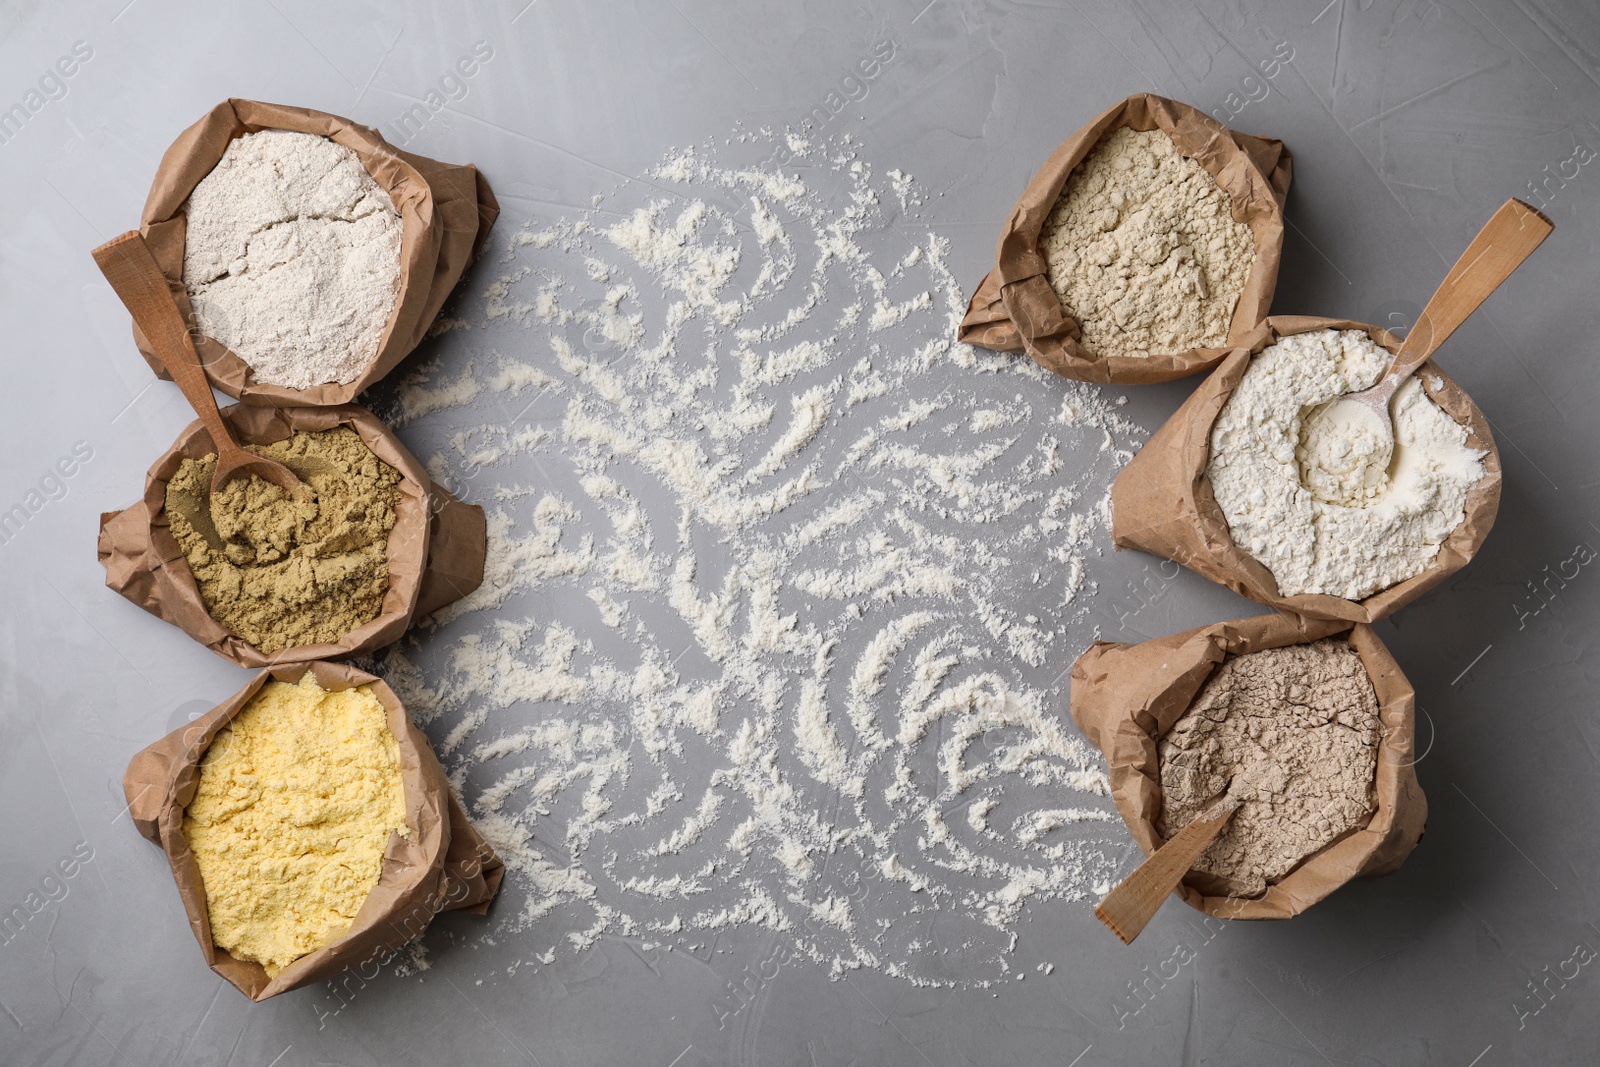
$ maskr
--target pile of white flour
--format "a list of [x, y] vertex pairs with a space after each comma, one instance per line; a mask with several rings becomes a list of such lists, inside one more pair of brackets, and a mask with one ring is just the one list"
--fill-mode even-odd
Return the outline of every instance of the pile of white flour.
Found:
[[1089, 637], [1090, 564], [1102, 549], [1108, 484], [1143, 435], [1101, 390], [1046, 374], [1024, 357], [988, 353], [951, 342], [965, 300], [945, 264], [946, 242], [917, 221], [912, 177], [875, 174], [850, 144], [788, 140], [794, 171], [721, 162], [771, 157], [771, 138], [748, 133], [720, 145], [669, 153], [661, 165], [575, 216], [501, 228], [502, 275], [462, 298], [442, 322], [436, 363], [386, 388], [389, 413], [439, 482], [490, 512], [490, 552], [484, 585], [376, 665], [428, 731], [474, 818], [511, 866], [506, 905], [533, 964], [614, 934], [692, 950], [737, 927], [760, 927], [837, 974], [868, 967], [926, 983], [979, 983], [1017, 977], [1009, 952], [1028, 901], [1087, 899], [1106, 890], [1124, 847], [1098, 757], [1066, 719], [1065, 668]]
[[183, 278], [201, 329], [251, 365], [254, 381], [299, 389], [353, 381], [375, 356], [399, 290], [402, 222], [387, 192], [372, 179], [353, 150], [317, 135], [281, 130], [263, 130], [234, 138], [213, 170], [199, 182], [188, 198]]
[[1463, 521], [1467, 493], [1484, 475], [1480, 452], [1467, 448], [1467, 432], [1427, 396], [1420, 378], [1404, 382], [1393, 402], [1395, 449], [1388, 485], [1358, 508], [1318, 501], [1304, 485], [1297, 451], [1305, 421], [1322, 403], [1375, 384], [1393, 357], [1361, 331], [1321, 330], [1285, 338], [1256, 355], [1213, 426], [1207, 474], [1235, 544], [1270, 569], [1283, 596], [1320, 593], [1357, 600], [1421, 573], [1432, 562], [1445, 538]]
[[1385, 492], [1389, 478], [1388, 467], [1392, 457], [1385, 420], [1373, 409], [1361, 403], [1337, 400], [1303, 416], [1301, 437], [1296, 453], [1303, 483], [1319, 500], [1354, 507], [1363, 507]]
[[1232, 316], [1254, 260], [1254, 239], [1248, 226], [1232, 219], [1229, 196], [1200, 164], [1182, 155], [1165, 132], [1118, 129], [1106, 135], [1073, 171], [1040, 234], [1051, 284], [1082, 331], [1081, 344], [1094, 354], [1141, 357], [1219, 346], [1226, 340]]

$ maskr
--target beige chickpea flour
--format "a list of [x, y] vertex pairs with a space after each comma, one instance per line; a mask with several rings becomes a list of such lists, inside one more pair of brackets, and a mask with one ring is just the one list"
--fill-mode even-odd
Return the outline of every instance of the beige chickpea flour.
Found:
[[1163, 130], [1135, 131], [1124, 127], [1111, 131], [1073, 171], [1040, 234], [1050, 281], [1065, 309], [1081, 326], [1081, 345], [1092, 354], [1143, 357], [1220, 346], [1226, 340], [1234, 311], [1255, 257], [1254, 239], [1249, 226], [1232, 218], [1229, 196], [1199, 163], [1182, 155]]
[[217, 456], [185, 459], [166, 487], [166, 509], [172, 533], [188, 563], [206, 607], [214, 619], [264, 653], [336, 640], [380, 615], [388, 586], [387, 541], [396, 519], [401, 474], [375, 456], [356, 432], [344, 426], [324, 431], [295, 433], [285, 441], [249, 449], [287, 465], [306, 484], [291, 493], [256, 476], [232, 480], [213, 496], [210, 489]]
[[1158, 747], [1163, 806], [1157, 829], [1167, 839], [1198, 816], [1211, 801], [1226, 791], [1242, 802], [1230, 822], [1197, 862], [1196, 869], [1223, 878], [1231, 896], [1255, 897], [1316, 851], [1367, 822], [1376, 805], [1375, 772], [1381, 729], [1377, 696], [1359, 654], [1341, 637], [1230, 657], [1218, 667], [1189, 708], [1162, 739]]
[[261, 963], [271, 977], [302, 956], [339, 940], [380, 878], [384, 853], [392, 832], [409, 835], [397, 740], [388, 727], [385, 710], [368, 685], [333, 693], [323, 690], [309, 670], [297, 684], [269, 680], [229, 724], [220, 729], [201, 763], [196, 795], [186, 809], [182, 828], [204, 884], [213, 942], [236, 958]]

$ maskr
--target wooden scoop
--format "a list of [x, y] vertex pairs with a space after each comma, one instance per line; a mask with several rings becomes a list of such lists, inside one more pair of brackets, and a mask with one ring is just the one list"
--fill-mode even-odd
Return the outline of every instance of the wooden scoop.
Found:
[[206, 428], [218, 455], [212, 483], [213, 494], [235, 478], [255, 475], [292, 493], [303, 484], [289, 468], [271, 459], [248, 452], [237, 443], [217, 404], [190, 334], [163, 275], [140, 232], [131, 230], [94, 249], [92, 254], [98, 266]]
[[1095, 915], [1126, 944], [1131, 944], [1229, 821], [1241, 802], [1237, 798], [1224, 794], [1162, 846], [1108, 894], [1095, 909]]
[[[1357, 506], [1385, 482], [1393, 454], [1394, 432], [1390, 403], [1399, 386], [1432, 355], [1502, 282], [1528, 257], [1553, 230], [1553, 223], [1537, 209], [1511, 198], [1492, 216], [1452, 267], [1406, 337], [1389, 368], [1377, 384], [1365, 390], [1344, 395], [1314, 414], [1306, 430], [1302, 472], [1307, 486], [1317, 498], [1332, 504]], [[1374, 447], [1361, 454], [1347, 453], [1338, 457], [1339, 469], [1330, 469], [1317, 462], [1319, 454], [1326, 460], [1329, 453], [1308, 444], [1321, 434], [1329, 441], [1350, 439], [1358, 427], [1367, 429], [1377, 439]]]

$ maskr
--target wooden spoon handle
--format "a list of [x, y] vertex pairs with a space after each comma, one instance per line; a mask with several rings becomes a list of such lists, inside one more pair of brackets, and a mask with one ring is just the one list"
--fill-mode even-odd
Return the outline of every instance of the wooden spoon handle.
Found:
[[1396, 384], [1410, 376], [1553, 231], [1553, 223], [1535, 208], [1511, 198], [1492, 216], [1452, 267], [1406, 337], [1384, 381]]
[[241, 459], [252, 458], [237, 445], [221, 414], [190, 334], [161, 271], [139, 230], [123, 234], [94, 249], [92, 254], [98, 266], [210, 434], [220, 460], [238, 455]]
[[1228, 823], [1239, 804], [1235, 799], [1224, 797], [1173, 836], [1108, 894], [1095, 909], [1095, 915], [1126, 944], [1130, 944], [1139, 934], [1205, 850]]

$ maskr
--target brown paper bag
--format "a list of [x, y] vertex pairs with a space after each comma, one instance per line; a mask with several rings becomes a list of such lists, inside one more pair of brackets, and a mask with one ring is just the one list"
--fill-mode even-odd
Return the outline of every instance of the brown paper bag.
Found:
[[1347, 320], [1281, 315], [1267, 320], [1191, 396], [1120, 473], [1112, 485], [1112, 537], [1117, 548], [1135, 548], [1173, 560], [1253, 600], [1311, 617], [1372, 623], [1408, 604], [1465, 566], [1482, 545], [1496, 517], [1501, 489], [1501, 465], [1488, 422], [1464, 391], [1430, 361], [1415, 373], [1440, 379], [1440, 389], [1428, 388], [1428, 396], [1468, 431], [1468, 447], [1484, 451], [1485, 477], [1468, 492], [1463, 521], [1445, 541], [1431, 566], [1421, 574], [1357, 601], [1326, 595], [1281, 596], [1270, 570], [1234, 544], [1206, 477], [1211, 430], [1220, 410], [1247, 369], [1250, 357], [1282, 337], [1322, 329], [1360, 329], [1393, 353], [1401, 342], [1388, 331]]
[[[1022, 351], [1046, 368], [1067, 377], [1088, 382], [1137, 384], [1165, 381], [1197, 373], [1215, 365], [1267, 316], [1276, 284], [1284, 231], [1282, 208], [1292, 177], [1292, 158], [1282, 142], [1230, 131], [1190, 105], [1149, 94], [1136, 94], [1112, 106], [1064, 142], [1037, 171], [1004, 224], [997, 248], [996, 265], [976, 290], [958, 333], [959, 341], [1004, 351]], [[1080, 346], [1080, 326], [1066, 312], [1049, 280], [1039, 236], [1071, 173], [1109, 131], [1122, 127], [1144, 132], [1159, 128], [1169, 135], [1180, 152], [1201, 164], [1230, 197], [1234, 219], [1251, 226], [1257, 254], [1233, 314], [1228, 341], [1221, 347], [1139, 357], [1094, 355]]]
[[257, 668], [352, 656], [392, 644], [419, 618], [474, 591], [482, 579], [486, 548], [486, 523], [481, 507], [463, 503], [432, 483], [424, 468], [377, 417], [359, 405], [319, 408], [273, 408], [238, 404], [222, 412], [242, 444], [266, 444], [285, 439], [295, 431], [320, 431], [344, 424], [354, 430], [377, 456], [402, 474], [395, 522], [387, 544], [389, 583], [379, 616], [334, 642], [292, 647], [267, 656], [210, 617], [186, 560], [173, 535], [165, 511], [166, 485], [185, 458], [197, 458], [215, 452], [209, 434], [196, 419], [149, 470], [143, 499], [123, 511], [102, 514], [98, 550], [108, 586], [142, 608], [174, 624], [214, 652], [244, 667]]
[[[184, 131], [166, 152], [158, 168], [142, 215], [141, 228], [186, 320], [193, 321], [192, 310], [182, 279], [186, 218], [182, 211], [193, 188], [211, 171], [235, 136], [270, 128], [323, 135], [354, 150], [376, 182], [389, 193], [403, 223], [400, 289], [375, 357], [355, 381], [300, 390], [254, 382], [247, 364], [219, 342], [196, 332], [196, 347], [211, 383], [227, 395], [247, 401], [279, 406], [344, 404], [392, 370], [420, 342], [465, 269], [481, 250], [500, 210], [484, 176], [472, 165], [449, 165], [393, 148], [377, 131], [320, 111], [231, 98]], [[160, 377], [170, 377], [136, 325], [133, 337], [146, 360]]]
[[1386, 874], [1398, 869], [1420, 839], [1426, 822], [1427, 802], [1415, 775], [1415, 694], [1396, 662], [1374, 632], [1365, 625], [1273, 614], [1211, 625], [1133, 645], [1096, 642], [1072, 667], [1070, 705], [1073, 719], [1106, 757], [1113, 800], [1140, 848], [1149, 856], [1164, 842], [1155, 828], [1162, 804], [1157, 743], [1191, 705], [1199, 690], [1226, 656], [1305, 643], [1344, 633], [1366, 667], [1379, 701], [1382, 730], [1375, 779], [1377, 806], [1366, 827], [1348, 833], [1314, 853], [1256, 899], [1209, 895], [1216, 882], [1209, 875], [1192, 871], [1178, 890], [1186, 903], [1212, 916], [1237, 919], [1283, 919], [1299, 914], [1354, 877]]
[[[504, 876], [504, 864], [470, 822], [452, 792], [427, 737], [412, 725], [402, 704], [385, 682], [346, 665], [321, 662], [264, 670], [228, 701], [135, 754], [125, 774], [124, 789], [135, 828], [165, 851], [193, 932], [210, 967], [255, 1002], [336, 975], [350, 968], [373, 965], [420, 934], [438, 911], [461, 909], [484, 915]], [[391, 834], [379, 878], [342, 940], [299, 958], [271, 979], [262, 964], [238, 959], [212, 943], [203, 879], [181, 830], [185, 807], [195, 795], [200, 776], [199, 763], [217, 734], [270, 679], [296, 683], [309, 668], [323, 688], [333, 692], [368, 684], [386, 710], [388, 725], [398, 743], [410, 835]]]

